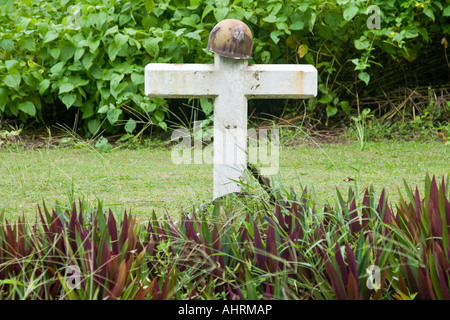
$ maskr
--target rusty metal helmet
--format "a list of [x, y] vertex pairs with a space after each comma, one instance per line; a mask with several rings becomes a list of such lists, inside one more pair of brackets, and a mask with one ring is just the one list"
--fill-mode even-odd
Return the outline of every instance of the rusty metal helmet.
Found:
[[218, 23], [212, 30], [209, 36], [207, 50], [218, 54], [225, 57], [237, 59], [251, 59], [253, 44], [253, 39], [252, 34], [248, 26], [240, 20], [232, 19], [227, 19]]

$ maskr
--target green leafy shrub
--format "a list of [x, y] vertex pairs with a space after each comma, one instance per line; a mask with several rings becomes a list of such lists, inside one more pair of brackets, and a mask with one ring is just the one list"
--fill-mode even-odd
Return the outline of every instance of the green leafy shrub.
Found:
[[[104, 129], [108, 132], [114, 132], [127, 125], [126, 130], [132, 130], [135, 122], [140, 118], [166, 129], [164, 118], [166, 110], [165, 101], [160, 99], [149, 100], [144, 94], [144, 66], [151, 61], [158, 61], [158, 38], [152, 34], [164, 33], [161, 29], [152, 30], [149, 13], [155, 8], [147, 2], [137, 1], [122, 3], [103, 1], [59, 1], [48, 3], [37, 1], [26, 1], [16, 4], [12, 1], [6, 1], [1, 12], [2, 30], [2, 37], [0, 41], [2, 52], [0, 69], [3, 74], [0, 91], [0, 110], [4, 115], [19, 117], [24, 122], [29, 118], [35, 118], [41, 122], [46, 122], [70, 108], [76, 108], [88, 135], [94, 135]], [[169, 38], [176, 41], [175, 32], [167, 31], [164, 46], [170, 46]]]
[[[2, 0], [0, 14], [0, 114], [7, 117], [17, 117], [23, 122], [34, 119], [40, 122], [62, 121], [68, 116], [72, 123], [77, 114], [88, 137], [100, 132], [133, 131], [136, 123], [148, 122], [167, 130], [168, 107], [164, 99], [147, 99], [144, 94], [144, 67], [148, 62], [195, 63], [207, 63], [212, 61], [212, 55], [205, 51], [209, 32], [218, 21], [227, 18], [241, 19], [249, 25], [254, 35], [254, 63], [311, 63], [319, 69], [319, 98], [308, 101], [308, 111], [328, 119], [337, 115], [345, 116], [359, 112], [359, 106], [351, 102], [362, 95], [374, 93], [380, 83], [373, 89], [365, 85], [377, 78], [378, 69], [384, 62], [399, 59], [414, 61], [426, 47], [436, 46], [450, 31], [448, 20], [450, 5], [443, 0], [420, 2], [410, 0], [392, 1], [379, 0], [370, 2], [358, 0], [317, 1], [246, 0], [242, 1], [187, 0], [143, 1], [66, 0], [47, 2], [35, 0]], [[374, 13], [380, 13], [379, 26], [373, 25]], [[212, 109], [205, 104], [201, 104], [205, 114], [210, 116]]]

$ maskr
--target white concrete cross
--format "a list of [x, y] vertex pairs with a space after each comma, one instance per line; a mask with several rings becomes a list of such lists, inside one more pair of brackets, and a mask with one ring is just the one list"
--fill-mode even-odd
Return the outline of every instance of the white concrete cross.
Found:
[[151, 97], [174, 98], [203, 98], [208, 97], [214, 99], [214, 130], [213, 151], [214, 155], [213, 184], [213, 200], [229, 193], [241, 191], [239, 181], [247, 166], [247, 100], [253, 98], [296, 99], [313, 97], [317, 95], [317, 69], [311, 65], [280, 64], [276, 65], [261, 64], [249, 65], [247, 60], [227, 58], [215, 53], [215, 63], [210, 65], [194, 64], [164, 64], [150, 63], [145, 68], [145, 94]]

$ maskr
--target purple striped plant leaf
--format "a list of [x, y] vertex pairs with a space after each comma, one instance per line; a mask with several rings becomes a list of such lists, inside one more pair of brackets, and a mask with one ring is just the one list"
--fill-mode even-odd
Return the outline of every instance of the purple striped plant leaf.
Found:
[[361, 226], [363, 230], [366, 230], [368, 227], [369, 222], [371, 218], [370, 203], [370, 197], [368, 188], [366, 188], [363, 198], [363, 202], [362, 203], [363, 207], [361, 213], [361, 218], [362, 226]]
[[336, 243], [335, 248], [335, 259], [339, 269], [340, 274], [342, 278], [343, 284], [345, 286], [347, 286], [348, 280], [348, 272], [343, 258], [341, 252], [340, 247], [338, 243]]
[[273, 299], [273, 288], [270, 284], [269, 280], [266, 280], [265, 286], [265, 290], [263, 296], [265, 300], [269, 300]]
[[265, 270], [266, 266], [267, 259], [267, 255], [265, 253], [266, 251], [263, 244], [260, 233], [259, 234], [259, 229], [256, 223], [257, 222], [254, 222], [253, 231], [254, 238], [253, 239], [253, 245], [255, 249], [256, 264], [259, 269]]
[[349, 271], [358, 279], [357, 266], [357, 264], [353, 250], [351, 249], [349, 244], [347, 242], [345, 245], [346, 256], [346, 260], [348, 267]]
[[348, 298], [345, 292], [344, 292], [340, 278], [330, 261], [327, 259], [325, 262], [324, 267], [327, 274], [331, 282], [332, 287], [337, 299], [342, 300], [347, 300]]
[[119, 248], [123, 248], [124, 245], [126, 240], [128, 239], [129, 221], [126, 210], [125, 209], [123, 219], [120, 225], [119, 247]]
[[108, 226], [108, 230], [111, 242], [112, 247], [112, 251], [115, 255], [119, 254], [119, 250], [118, 235], [116, 220], [113, 214], [111, 209], [110, 208], [109, 212], [107, 224]]
[[27, 256], [27, 254], [25, 246], [25, 233], [23, 227], [23, 223], [26, 221], [21, 222], [20, 216], [18, 219], [17, 226], [17, 247], [18, 255], [19, 257], [23, 257]]
[[236, 288], [239, 293], [238, 294], [234, 293], [228, 281], [227, 284], [227, 290], [231, 301], [232, 300], [243, 300], [241, 296], [240, 297], [240, 293], [239, 288]]
[[270, 219], [269, 224], [267, 231], [266, 243], [267, 259], [268, 268], [270, 272], [275, 273], [277, 270], [277, 261], [276, 257], [278, 257], [276, 236], [275, 223], [272, 219]]
[[127, 268], [127, 264], [125, 260], [123, 260], [120, 265], [118, 269], [117, 277], [114, 280], [114, 285], [111, 290], [111, 297], [112, 299], [116, 299], [120, 297], [122, 295], [125, 284], [127, 277], [128, 272]]
[[359, 287], [357, 276], [355, 277], [351, 271], [350, 271], [348, 275], [347, 293], [348, 299], [353, 300], [360, 300]]
[[186, 237], [190, 240], [195, 242], [196, 243], [200, 243], [200, 241], [197, 235], [197, 233], [194, 227], [194, 225], [193, 221], [186, 216], [185, 219], [185, 227]]
[[134, 300], [146, 300], [147, 298], [147, 297], [153, 289], [154, 284], [155, 285], [157, 278], [155, 278], [148, 286], [144, 286], [139, 288], [135, 296], [134, 295]]
[[434, 237], [442, 238], [443, 232], [443, 223], [439, 210], [439, 200], [436, 201], [434, 198], [430, 196], [427, 211], [431, 226], [431, 235]]
[[99, 261], [96, 270], [91, 270], [93, 271], [98, 282], [99, 283], [105, 283], [105, 282], [107, 278], [107, 266], [110, 259], [110, 251], [108, 246], [107, 239], [108, 238], [104, 237], [101, 245], [101, 249], [98, 253], [99, 257], [96, 258], [100, 260]]
[[431, 280], [429, 276], [424, 268], [419, 267], [417, 273], [418, 271], [418, 284], [419, 288], [418, 293], [418, 297], [422, 300], [435, 300], [435, 297], [433, 297], [434, 293], [433, 293]]
[[419, 191], [417, 185], [415, 190], [414, 197], [414, 205], [415, 209], [410, 212], [415, 212], [415, 217], [416, 221], [421, 221], [421, 217], [423, 209]]
[[450, 293], [449, 288], [447, 284], [449, 280], [449, 274], [450, 270], [448, 268], [445, 275], [442, 269], [440, 261], [436, 252], [434, 253], [435, 257], [436, 265], [439, 281], [440, 289], [444, 300], [450, 300]]
[[351, 230], [353, 234], [360, 232], [362, 227], [360, 222], [359, 220], [355, 197], [353, 195], [349, 210], [350, 215], [349, 217], [350, 221], [349, 222], [350, 230]]

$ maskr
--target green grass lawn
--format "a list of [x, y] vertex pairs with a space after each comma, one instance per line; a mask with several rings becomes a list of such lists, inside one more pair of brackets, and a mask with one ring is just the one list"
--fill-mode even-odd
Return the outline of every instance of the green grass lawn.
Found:
[[[27, 150], [16, 148], [0, 149], [0, 210], [4, 210], [7, 217], [16, 217], [20, 214], [34, 215], [37, 207], [44, 199], [48, 206], [54, 206], [56, 200], [65, 204], [71, 198], [81, 198], [95, 204], [99, 198], [106, 207], [110, 207], [119, 212], [126, 209], [134, 214], [145, 217], [155, 209], [158, 215], [167, 212], [174, 214], [212, 200], [212, 165], [203, 164], [177, 165], [171, 161], [171, 153], [170, 149], [152, 148], [124, 149], [114, 150], [108, 153], [101, 153], [89, 148], [66, 148]], [[385, 187], [392, 201], [398, 199], [398, 187], [403, 194], [403, 178], [411, 186], [418, 185], [421, 191], [426, 172], [439, 178], [450, 173], [450, 146], [445, 146], [441, 141], [433, 142], [369, 142], [363, 152], [357, 143], [341, 144], [318, 144], [281, 148], [279, 174], [273, 178], [280, 179], [286, 188], [292, 187], [296, 190], [300, 190], [300, 185], [314, 187], [319, 204], [327, 202], [333, 204], [337, 200], [335, 187], [338, 187], [346, 196], [348, 188], [358, 182], [361, 194], [365, 186], [373, 185], [379, 192]]]

